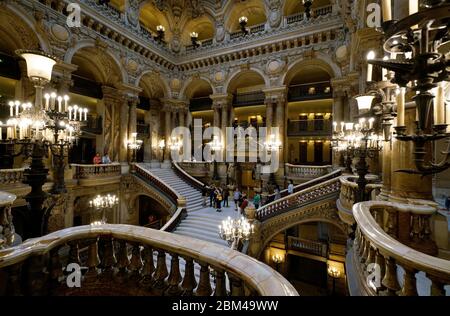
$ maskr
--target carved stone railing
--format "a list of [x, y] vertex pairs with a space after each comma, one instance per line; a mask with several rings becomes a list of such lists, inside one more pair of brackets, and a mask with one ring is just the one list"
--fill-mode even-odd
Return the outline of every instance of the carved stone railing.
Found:
[[[320, 176], [308, 181], [295, 186], [294, 187], [294, 193], [296, 193], [315, 185], [322, 183], [331, 179], [337, 178], [341, 176], [342, 172], [341, 170], [336, 170], [334, 171], [329, 173], [322, 176]], [[289, 190], [285, 189], [280, 192], [282, 198], [288, 196], [288, 191]], [[268, 198], [274, 198], [275, 194], [271, 194]]]
[[311, 179], [321, 177], [330, 173], [333, 169], [332, 165], [320, 166], [298, 165], [294, 165], [286, 163], [285, 166], [285, 174], [288, 179]]
[[326, 258], [327, 256], [327, 244], [318, 241], [306, 240], [308, 239], [297, 238], [292, 236], [288, 236], [288, 248], [294, 250], [311, 254]]
[[204, 184], [193, 176], [184, 168], [185, 164], [190, 164], [191, 167], [198, 168], [200, 165], [202, 169], [205, 168], [205, 172], [209, 172], [210, 163], [206, 162], [183, 162], [181, 163], [173, 162], [173, 168], [176, 174], [186, 181], [195, 188], [199, 190], [203, 188]]
[[[157, 296], [164, 295], [229, 296], [257, 295], [264, 296], [294, 296], [298, 295], [294, 287], [277, 272], [257, 260], [226, 247], [188, 237], [136, 226], [107, 224], [99, 226], [82, 226], [64, 229], [40, 238], [30, 240], [17, 247], [0, 251], [0, 272], [5, 282], [0, 283], [0, 295], [148, 295]], [[84, 267], [87, 271], [83, 274], [80, 287], [68, 287], [64, 272], [70, 262]], [[200, 264], [200, 276], [196, 278], [194, 264]], [[80, 249], [87, 247], [87, 255], [80, 256]], [[180, 265], [184, 265], [184, 275], [181, 274]], [[211, 284], [211, 274], [215, 275], [212, 288]], [[170, 256], [170, 266], [165, 262]], [[68, 259], [63, 253], [68, 251]], [[154, 261], [156, 255], [156, 268]]]
[[[351, 225], [355, 222], [354, 221], [352, 210], [353, 206], [357, 201], [358, 191], [357, 176], [340, 176], [341, 188], [339, 198], [337, 202], [337, 206], [339, 213], [340, 218], [345, 222]], [[367, 179], [369, 183], [366, 186], [366, 196], [371, 196], [377, 193], [381, 188], [383, 184], [377, 183], [370, 183], [379, 180], [375, 177], [368, 176]]]
[[7, 248], [15, 245], [21, 242], [20, 238], [16, 238], [17, 234], [15, 232], [13, 221], [13, 217], [11, 211], [12, 206], [17, 197], [13, 194], [6, 192], [0, 191], [0, 249]]
[[134, 174], [143, 180], [147, 183], [157, 188], [164, 194], [171, 199], [174, 204], [177, 205], [179, 200], [183, 199], [185, 198], [180, 195], [163, 181], [149, 171], [142, 167], [138, 164], [134, 164], [133, 169]]
[[105, 185], [119, 182], [121, 178], [121, 165], [118, 163], [112, 163], [110, 164], [101, 164], [97, 165], [85, 164], [71, 164], [71, 168], [73, 169], [73, 178], [78, 185], [87, 187], [88, 186], [92, 186]]
[[177, 164], [177, 166], [181, 167], [185, 172], [194, 177], [205, 177], [209, 175], [210, 171], [210, 165], [212, 165], [208, 162], [181, 162]]
[[18, 168], [16, 169], [0, 169], [0, 186], [4, 187], [5, 186], [18, 185], [22, 184], [22, 181], [24, 176], [24, 172], [25, 168]]
[[[358, 276], [359, 284], [367, 295], [404, 295], [408, 296], [421, 295], [445, 295], [445, 286], [450, 284], [450, 261], [431, 256], [407, 246], [401, 239], [403, 234], [408, 236], [411, 242], [416, 245], [420, 244], [430, 246], [431, 236], [430, 218], [436, 212], [434, 207], [423, 205], [410, 205], [377, 201], [369, 201], [354, 205], [353, 214], [357, 225], [356, 236], [353, 246], [352, 259], [352, 266]], [[407, 215], [411, 220], [411, 230], [402, 233], [401, 225], [408, 221], [404, 218], [399, 221], [399, 217]], [[375, 271], [373, 281], [368, 276], [368, 270]]]
[[307, 187], [300, 191], [286, 196], [280, 199], [263, 206], [257, 210], [257, 214], [256, 218], [261, 222], [278, 215], [299, 208], [303, 207], [311, 203], [332, 197], [338, 197], [340, 186], [339, 178], [335, 177], [329, 180], [323, 181], [323, 180], [318, 184]]

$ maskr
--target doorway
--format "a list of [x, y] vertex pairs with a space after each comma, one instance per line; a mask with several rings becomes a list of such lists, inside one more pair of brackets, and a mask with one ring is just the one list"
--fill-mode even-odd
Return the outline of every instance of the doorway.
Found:
[[307, 155], [308, 147], [307, 142], [300, 142], [299, 145], [299, 163], [302, 164], [306, 164], [307, 162]]
[[323, 164], [323, 143], [321, 142], [315, 142], [314, 145], [314, 163], [317, 164]]

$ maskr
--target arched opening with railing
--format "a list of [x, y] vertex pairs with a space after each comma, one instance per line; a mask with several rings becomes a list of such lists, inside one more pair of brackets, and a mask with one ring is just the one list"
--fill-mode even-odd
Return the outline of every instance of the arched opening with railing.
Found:
[[331, 147], [332, 125], [333, 100], [331, 84], [332, 73], [330, 67], [321, 61], [316, 60], [310, 61], [300, 62], [288, 72], [285, 79], [285, 83], [288, 87], [287, 124], [287, 162], [296, 165], [327, 165], [331, 164]]

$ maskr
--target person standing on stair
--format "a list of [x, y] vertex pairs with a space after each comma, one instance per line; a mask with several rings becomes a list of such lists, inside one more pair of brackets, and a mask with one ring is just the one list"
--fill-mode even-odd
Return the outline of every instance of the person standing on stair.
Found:
[[233, 197], [235, 205], [235, 211], [239, 210], [238, 209], [239, 203], [240, 197], [241, 199], [241, 194], [237, 186], [236, 186], [235, 190], [233, 194]]
[[248, 205], [248, 200], [246, 195], [245, 192], [242, 196], [242, 203], [240, 205], [240, 211], [241, 215], [244, 215], [245, 213], [245, 209]]
[[210, 207], [213, 207], [213, 202], [215, 199], [215, 189], [214, 185], [211, 185], [209, 188], [210, 205]]
[[229, 191], [226, 187], [224, 188], [223, 189], [223, 207], [229, 207]]
[[255, 209], [258, 209], [260, 205], [261, 199], [261, 195], [257, 192], [254, 197], [253, 199], [253, 203], [255, 207]]
[[215, 196], [217, 212], [221, 212], [221, 206], [223, 197], [222, 195], [221, 188], [219, 187], [217, 187], [215, 191]]
[[288, 191], [288, 193], [289, 195], [294, 193], [294, 185], [292, 180], [289, 180]]
[[202, 188], [203, 205], [203, 207], [206, 207], [207, 203], [208, 193], [208, 188], [206, 184], [204, 184]]

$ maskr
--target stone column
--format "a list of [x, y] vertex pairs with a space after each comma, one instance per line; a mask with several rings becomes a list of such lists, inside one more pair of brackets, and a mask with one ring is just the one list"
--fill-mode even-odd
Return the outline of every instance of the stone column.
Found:
[[151, 120], [152, 112], [151, 110], [145, 113], [144, 120], [145, 124], [149, 124], [149, 134], [148, 138], [145, 138], [143, 143], [144, 149], [144, 162], [146, 163], [150, 163], [154, 159], [154, 155], [153, 151], [155, 147], [158, 145], [154, 143], [153, 138], [153, 128]]
[[[278, 127], [278, 133], [276, 136], [277, 140], [281, 142], [281, 147], [278, 152], [279, 168], [276, 174], [277, 182], [279, 184], [283, 183], [284, 173], [284, 160], [285, 152], [288, 148], [286, 141], [287, 140], [286, 133], [285, 115], [286, 99], [286, 94], [287, 90], [285, 86], [276, 87], [264, 90], [266, 97], [266, 111], [267, 117], [266, 122], [268, 122], [267, 127]], [[268, 128], [268, 135], [272, 134]]]
[[[129, 138], [128, 128], [129, 114], [129, 107], [128, 102], [127, 100], [123, 100], [121, 104], [119, 104], [120, 114], [120, 121], [119, 127], [120, 125], [119, 140], [119, 162], [124, 163], [128, 162], [128, 150], [126, 142]], [[115, 156], [115, 161], [117, 161]]]
[[128, 125], [129, 133], [130, 136], [128, 137], [131, 137], [131, 134], [137, 132], [137, 104], [139, 103], [139, 99], [137, 98], [133, 98], [130, 100], [129, 113], [129, 121]]
[[[119, 90], [106, 86], [102, 86], [104, 109], [103, 118], [104, 116], [103, 122], [104, 126], [103, 129], [104, 149], [97, 148], [98, 152], [108, 153], [112, 161], [126, 161], [126, 153], [125, 156], [125, 160], [119, 159], [119, 153], [122, 152], [125, 146], [124, 141], [120, 142], [120, 139], [124, 139], [127, 135], [126, 132], [128, 121], [128, 106]], [[123, 129], [125, 129], [125, 134], [123, 134]], [[124, 121], [124, 125], [120, 124]]]
[[180, 109], [179, 116], [179, 123], [180, 127], [184, 127], [186, 126], [185, 115], [186, 117], [186, 112], [183, 108], [181, 111]]
[[166, 143], [164, 158], [164, 162], [165, 164], [169, 163], [170, 165], [170, 154], [169, 143], [171, 135], [171, 129], [172, 131], [171, 124], [172, 120], [171, 119], [172, 109], [170, 105], [165, 103], [164, 107], [165, 115], [165, 145]]
[[216, 127], [220, 127], [220, 107], [216, 105], [216, 106], [213, 105], [214, 116], [213, 121], [213, 126]]

